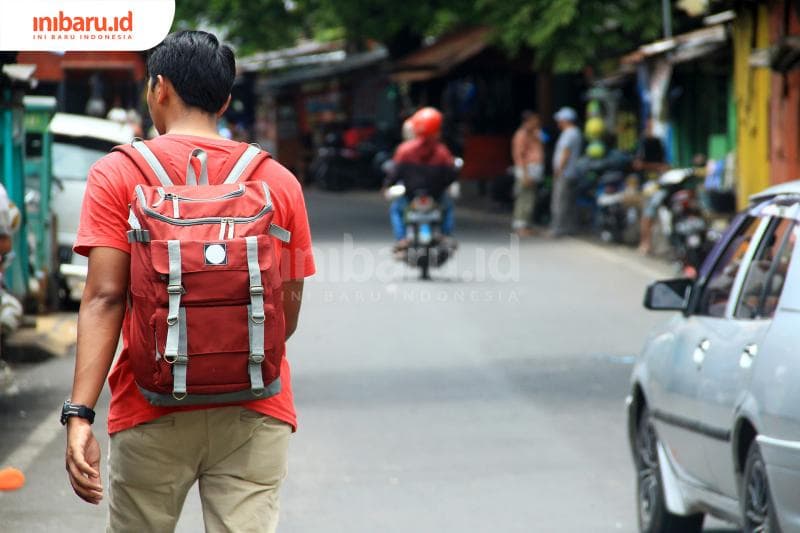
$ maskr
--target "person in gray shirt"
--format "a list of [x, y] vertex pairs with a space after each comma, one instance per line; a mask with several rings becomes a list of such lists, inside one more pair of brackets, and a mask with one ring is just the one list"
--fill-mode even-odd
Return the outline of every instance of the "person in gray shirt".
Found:
[[561, 133], [556, 144], [553, 161], [553, 190], [551, 202], [551, 221], [550, 236], [557, 237], [566, 235], [574, 231], [574, 186], [578, 176], [577, 163], [582, 151], [582, 135], [576, 125], [577, 117], [575, 110], [569, 107], [562, 107], [554, 116]]

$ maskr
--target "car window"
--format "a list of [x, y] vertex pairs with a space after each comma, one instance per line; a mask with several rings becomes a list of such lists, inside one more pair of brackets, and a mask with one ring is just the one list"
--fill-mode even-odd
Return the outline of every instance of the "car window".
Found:
[[67, 180], [86, 180], [91, 167], [96, 161], [105, 156], [107, 152], [97, 150], [74, 144], [55, 142], [52, 147], [52, 161], [53, 175], [57, 178]]
[[779, 218], [772, 221], [764, 235], [749, 267], [737, 306], [735, 314], [735, 318], [744, 319], [770, 318], [774, 315], [787, 274], [789, 263], [796, 239], [795, 229], [795, 221]]
[[728, 303], [731, 297], [731, 291], [741, 264], [759, 224], [759, 218], [749, 217], [742, 222], [739, 229], [729, 242], [710, 274], [705, 284], [702, 288], [698, 303], [695, 309], [695, 314], [714, 317], [723, 317]]

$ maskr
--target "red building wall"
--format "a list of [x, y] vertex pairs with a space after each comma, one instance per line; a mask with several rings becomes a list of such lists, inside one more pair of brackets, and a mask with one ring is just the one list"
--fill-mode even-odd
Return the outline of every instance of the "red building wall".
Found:
[[[784, 74], [773, 71], [771, 83], [770, 112], [770, 149], [771, 179], [772, 183], [779, 183], [800, 178], [800, 69], [795, 69]], [[800, 35], [800, 21], [793, 1], [786, 5], [786, 0], [777, 0], [770, 3], [770, 36], [773, 43], [788, 35]]]
[[61, 54], [46, 52], [19, 52], [17, 59], [17, 63], [32, 64], [37, 64], [37, 69], [34, 76], [41, 81], [60, 81], [64, 79], [64, 70], [74, 69], [93, 70], [132, 70], [133, 80], [140, 81], [144, 79], [146, 69], [143, 54], [139, 52], [122, 52], [68, 52]]

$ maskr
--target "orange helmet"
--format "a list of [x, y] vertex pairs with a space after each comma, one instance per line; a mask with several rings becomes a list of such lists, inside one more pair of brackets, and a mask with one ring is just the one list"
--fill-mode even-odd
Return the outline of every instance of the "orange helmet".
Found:
[[440, 133], [442, 125], [443, 119], [442, 113], [432, 107], [425, 107], [416, 112], [411, 118], [415, 134], [419, 137], [428, 138], [436, 137]]

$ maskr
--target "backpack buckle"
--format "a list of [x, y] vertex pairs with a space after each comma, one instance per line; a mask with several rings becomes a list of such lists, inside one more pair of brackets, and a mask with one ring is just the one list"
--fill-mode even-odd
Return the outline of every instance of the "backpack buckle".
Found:
[[255, 354], [251, 353], [249, 358], [252, 363], [261, 364], [265, 359], [265, 355], [263, 354]]
[[264, 292], [264, 287], [259, 285], [260, 286], [251, 286], [250, 289], [250, 294], [253, 296], [263, 295], [265, 291]]
[[167, 293], [172, 295], [173, 294], [185, 294], [185, 290], [182, 285], [167, 285]]

